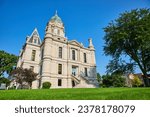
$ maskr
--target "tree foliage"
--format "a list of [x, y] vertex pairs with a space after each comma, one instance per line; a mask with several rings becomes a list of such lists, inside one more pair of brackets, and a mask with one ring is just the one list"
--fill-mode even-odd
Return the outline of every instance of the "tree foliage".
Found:
[[0, 84], [3, 83], [5, 83], [7, 87], [10, 83], [10, 80], [6, 78], [2, 77], [1, 79], [0, 77]]
[[11, 76], [14, 77], [16, 82], [20, 84], [21, 88], [23, 88], [23, 83], [26, 83], [24, 82], [28, 83], [30, 89], [32, 85], [32, 83], [35, 79], [36, 81], [36, 78], [38, 74], [33, 72], [31, 69], [24, 69], [19, 67], [15, 69], [11, 72]]
[[107, 75], [109, 74], [105, 75], [102, 76], [103, 80], [103, 86], [106, 87], [124, 87], [125, 85], [125, 78], [124, 78], [120, 75], [115, 75], [117, 74], [111, 75]]
[[39, 74], [33, 72], [33, 70], [29, 69], [24, 69], [24, 77], [25, 83], [26, 81], [29, 85], [29, 88], [31, 88], [32, 84], [32, 82], [36, 80], [37, 79], [37, 75]]
[[23, 68], [19, 68], [21, 67], [17, 68], [13, 70], [12, 71], [10, 75], [14, 78], [15, 78], [15, 81], [20, 84], [22, 90], [23, 86], [24, 78], [24, 72]]
[[[121, 71], [125, 72], [129, 70], [133, 71], [134, 66], [138, 66], [146, 78], [147, 78], [147, 75], [150, 71], [150, 9], [134, 9], [136, 10], [132, 10], [129, 12], [122, 13], [119, 18], [111, 22], [108, 26], [104, 28], [105, 33], [106, 33], [104, 38], [105, 42], [104, 51], [105, 55], [110, 55], [112, 58], [112, 62], [111, 60], [107, 67], [107, 68], [109, 72]], [[129, 61], [126, 60], [128, 59], [122, 59], [125, 58], [128, 57], [129, 59]]]
[[99, 73], [97, 73], [97, 81], [100, 82], [101, 81], [101, 77]]
[[18, 57], [12, 54], [6, 53], [8, 52], [2, 51], [0, 49], [0, 77], [4, 77], [3, 76], [5, 72], [9, 74], [10, 74], [10, 73], [13, 69], [14, 66], [15, 68], [17, 61]]
[[131, 80], [132, 86], [140, 87], [138, 86], [142, 85], [142, 81], [140, 80], [138, 76], [133, 76], [135, 77]]

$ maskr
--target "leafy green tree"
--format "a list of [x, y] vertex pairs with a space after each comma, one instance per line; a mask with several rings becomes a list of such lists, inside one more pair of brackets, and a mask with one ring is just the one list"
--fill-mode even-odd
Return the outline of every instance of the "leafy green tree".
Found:
[[113, 79], [113, 86], [116, 87], [124, 87], [125, 85], [125, 78], [124, 78], [120, 75], [112, 75]]
[[113, 86], [113, 80], [111, 76], [112, 75], [110, 75], [106, 74], [108, 75], [103, 75], [102, 78], [103, 80], [102, 81], [103, 87], [109, 87]]
[[106, 87], [112, 87], [110, 86], [115, 87], [124, 87], [125, 85], [125, 78], [124, 78], [120, 75], [115, 75], [117, 74], [113, 75], [106, 75], [102, 76], [103, 80], [103, 86]]
[[9, 74], [10, 74], [10, 73], [16, 65], [18, 57], [12, 54], [10, 54], [4, 51], [0, 50], [0, 77], [4, 77], [3, 76], [5, 72]]
[[97, 81], [100, 82], [101, 81], [101, 77], [99, 73], [97, 73]]
[[100, 88], [102, 85], [102, 79], [100, 74], [98, 72], [97, 74], [97, 80], [99, 84]]
[[[150, 71], [150, 9], [136, 9], [134, 10], [129, 11], [131, 12], [127, 12], [120, 14], [119, 18], [111, 22], [108, 26], [104, 28], [105, 33], [106, 33], [104, 38], [105, 42], [104, 51], [105, 55], [109, 55], [113, 58], [112, 59], [108, 65], [107, 68], [109, 72], [113, 72], [118, 71], [124, 72], [130, 70], [132, 71], [136, 65], [137, 66], [138, 66], [144, 75], [146, 85], [150, 87], [150, 83], [148, 79], [148, 74]], [[128, 63], [127, 59], [123, 59], [128, 57], [130, 61]]]
[[2, 77], [0, 79], [0, 84], [3, 83], [7, 84], [5, 85], [7, 86], [10, 84], [10, 80], [6, 78]]

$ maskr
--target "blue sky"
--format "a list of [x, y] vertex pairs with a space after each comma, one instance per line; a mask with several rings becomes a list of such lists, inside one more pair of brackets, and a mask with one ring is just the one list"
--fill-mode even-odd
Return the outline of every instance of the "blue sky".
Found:
[[109, 22], [117, 18], [119, 14], [125, 11], [129, 11], [136, 8], [150, 8], [150, 0], [0, 0], [0, 50], [4, 50], [8, 52], [13, 54], [18, 55], [21, 48], [25, 41], [26, 36], [31, 34], [35, 26], [38, 30], [41, 38], [43, 40], [46, 24], [54, 14], [57, 9], [59, 15], [64, 23], [65, 27], [66, 35], [70, 41], [71, 40], [76, 39], [77, 41], [82, 42], [84, 46], [88, 46], [88, 38], [92, 38], [96, 50], [96, 54], [97, 70], [100, 74], [105, 74], [106, 69], [105, 68], [109, 61], [110, 57], [104, 55], [103, 50], [104, 42], [103, 38], [105, 33], [104, 34], [103, 28], [107, 26]]

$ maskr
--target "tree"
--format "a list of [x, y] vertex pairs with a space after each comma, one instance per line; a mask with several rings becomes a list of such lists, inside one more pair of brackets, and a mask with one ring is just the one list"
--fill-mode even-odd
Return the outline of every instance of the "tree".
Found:
[[15, 80], [18, 84], [19, 82], [19, 84], [22, 90], [23, 86], [24, 78], [24, 69], [19, 67], [13, 70], [12, 71], [10, 75], [14, 78], [15, 78]]
[[99, 73], [97, 73], [97, 80], [100, 84], [101, 78], [101, 77]]
[[[134, 68], [134, 67], [138, 66], [144, 75], [144, 78], [147, 79], [147, 81], [145, 82], [147, 86], [150, 86], [150, 82], [148, 80], [148, 73], [150, 72], [150, 20], [150, 9], [134, 9], [136, 10], [132, 10], [129, 12], [122, 13], [119, 18], [111, 22], [108, 26], [104, 28], [105, 33], [106, 33], [104, 38], [105, 42], [104, 51], [105, 55], [109, 55], [113, 58], [112, 59], [108, 65], [107, 68], [109, 72], [113, 72], [117, 71], [121, 68], [120, 72], [121, 71], [127, 71], [128, 69], [132, 71]], [[117, 63], [117, 62], [114, 65], [114, 61], [119, 61], [121, 61]], [[126, 61], [128, 60], [123, 58], [129, 58], [129, 61]]]
[[116, 87], [124, 87], [125, 85], [125, 78], [124, 78], [120, 75], [112, 75], [113, 79], [113, 86]]
[[11, 72], [11, 76], [15, 78], [16, 82], [20, 84], [21, 90], [23, 87], [23, 83], [26, 83], [24, 82], [28, 83], [30, 89], [32, 85], [32, 83], [35, 79], [36, 81], [36, 78], [38, 74], [33, 72], [31, 69], [24, 69], [19, 67], [15, 69]]
[[103, 80], [103, 86], [106, 87], [112, 87], [110, 86], [117, 87], [124, 87], [125, 85], [125, 77], [124, 79], [121, 75], [117, 74], [107, 75], [109, 74], [105, 75], [102, 76]]
[[137, 77], [139, 76], [134, 76], [134, 79], [131, 80], [132, 86], [140, 87], [138, 86], [142, 85], [142, 81]]
[[102, 85], [102, 79], [100, 74], [98, 72], [97, 74], [97, 80], [99, 84], [100, 88]]
[[103, 87], [109, 87], [113, 86], [113, 80], [111, 76], [111, 75], [106, 74], [108, 75], [103, 75], [102, 77], [103, 81], [102, 79]]
[[2, 77], [0, 79], [0, 84], [3, 83], [7, 84], [5, 85], [7, 86], [10, 84], [10, 80], [6, 78]]
[[31, 88], [32, 84], [32, 82], [36, 80], [37, 79], [37, 75], [39, 74], [33, 72], [33, 70], [29, 69], [24, 69], [24, 75], [23, 73], [24, 77], [24, 81], [28, 83], [29, 84], [29, 88]]
[[0, 49], [0, 77], [4, 77], [3, 76], [5, 72], [9, 74], [10, 74], [10, 73], [16, 65], [18, 57], [12, 54], [6, 53], [8, 52], [2, 51]]

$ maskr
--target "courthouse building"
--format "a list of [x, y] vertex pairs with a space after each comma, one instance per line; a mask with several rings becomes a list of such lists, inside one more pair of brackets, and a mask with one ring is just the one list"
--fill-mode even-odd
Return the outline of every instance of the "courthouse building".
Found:
[[50, 20], [47, 24], [45, 31], [45, 35], [43, 41], [41, 41], [38, 31], [35, 28], [31, 35], [26, 37], [26, 41], [20, 53], [19, 58], [17, 65], [17, 67], [27, 68], [31, 68], [35, 73], [38, 73], [38, 77], [37, 80], [32, 83], [32, 87], [33, 89], [40, 88], [42, 87], [42, 83], [47, 81], [51, 83], [51, 88], [93, 88], [98, 87], [98, 83], [96, 79], [96, 66], [95, 55], [95, 51], [94, 47], [92, 43], [92, 39], [88, 39], [89, 43], [89, 47], [84, 47], [82, 43], [77, 42], [77, 40], [68, 40], [65, 36], [65, 30], [64, 25], [60, 17], [56, 13]]

